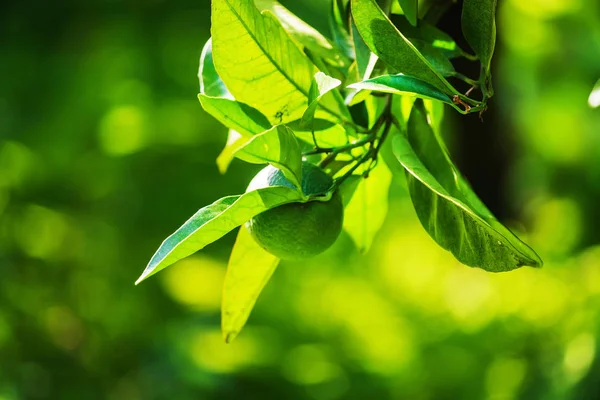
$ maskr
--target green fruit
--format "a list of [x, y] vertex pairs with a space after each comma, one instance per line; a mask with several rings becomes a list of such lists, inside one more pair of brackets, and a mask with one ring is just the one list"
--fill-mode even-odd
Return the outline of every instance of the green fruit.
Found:
[[[259, 245], [272, 254], [282, 259], [293, 260], [300, 260], [315, 256], [326, 250], [336, 241], [342, 230], [344, 209], [341, 197], [336, 191], [328, 202], [314, 201], [303, 203], [292, 203], [283, 205], [264, 212], [256, 216], [246, 223], [246, 227]], [[305, 161], [302, 166], [302, 190], [305, 195], [314, 195], [327, 193], [334, 181], [322, 169]], [[252, 180], [247, 191], [273, 186], [285, 186], [294, 188], [293, 184], [285, 177], [282, 171], [272, 166], [268, 166], [259, 172]]]

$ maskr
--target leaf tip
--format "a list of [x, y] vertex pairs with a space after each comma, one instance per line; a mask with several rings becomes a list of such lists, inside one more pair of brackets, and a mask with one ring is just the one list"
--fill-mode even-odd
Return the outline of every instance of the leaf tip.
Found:
[[223, 337], [226, 344], [231, 344], [233, 341], [237, 336], [239, 332], [237, 331], [223, 331]]

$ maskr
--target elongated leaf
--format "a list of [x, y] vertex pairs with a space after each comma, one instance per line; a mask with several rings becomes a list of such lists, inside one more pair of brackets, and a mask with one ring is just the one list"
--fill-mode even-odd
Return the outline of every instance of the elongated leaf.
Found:
[[414, 39], [422, 41], [440, 50], [449, 58], [454, 58], [462, 56], [466, 54], [457, 44], [451, 36], [436, 27], [435, 26], [424, 21], [419, 21], [419, 25], [416, 27], [412, 25], [404, 16], [398, 15], [400, 16], [393, 16], [392, 20], [404, 36], [408, 38], [414, 43]]
[[394, 154], [406, 170], [407, 183], [416, 212], [426, 231], [440, 246], [450, 251], [461, 262], [469, 266], [481, 268], [493, 272], [507, 271], [527, 265], [537, 267], [542, 266], [542, 261], [536, 253], [499, 222], [475, 194], [453, 164], [441, 139], [428, 124], [423, 104], [419, 101], [414, 106], [408, 124], [408, 136], [401, 134], [395, 135], [392, 146]]
[[417, 26], [418, 18], [418, 0], [398, 0], [399, 3], [406, 18], [413, 26]]
[[349, 13], [348, 15], [349, 7], [349, 0], [331, 0], [331, 6], [329, 18], [329, 27], [334, 41], [337, 46], [345, 55], [348, 59], [354, 59], [355, 55], [351, 37], [348, 27]]
[[361, 180], [346, 208], [344, 220], [344, 228], [351, 237], [359, 250], [364, 253], [369, 249], [375, 236], [382, 226], [387, 214], [388, 204], [388, 194], [391, 181], [392, 175], [385, 163], [379, 163], [366, 179]]
[[360, 35], [355, 23], [351, 20], [352, 38], [356, 56], [356, 63], [359, 81], [365, 80], [370, 78], [372, 74], [378, 58], [375, 54], [373, 54]]
[[252, 139], [252, 136], [245, 136], [234, 130], [230, 129], [228, 133], [227, 141], [225, 146], [219, 155], [216, 160], [217, 166], [221, 174], [225, 174], [234, 158], [235, 158], [234, 153], [240, 148], [245, 145], [248, 141]]
[[227, 98], [233, 100], [233, 97], [219, 76], [215, 68], [212, 53], [212, 38], [210, 38], [205, 45], [201, 54], [199, 65], [198, 75], [200, 86], [200, 93], [212, 97], [216, 97]]
[[452, 99], [443, 92], [426, 82], [416, 78], [404, 75], [385, 75], [362, 82], [350, 85], [350, 88], [375, 91], [396, 94], [414, 96], [424, 98], [439, 100], [447, 103], [452, 104]]
[[137, 284], [174, 263], [200, 250], [260, 213], [283, 204], [306, 201], [300, 191], [288, 187], [274, 186], [248, 192], [242, 195], [230, 196], [221, 199], [199, 210], [174, 233], [165, 240], [154, 255], [136, 283]]
[[418, 39], [412, 39], [412, 43], [439, 74], [445, 77], [453, 76], [456, 71], [452, 63], [448, 57], [442, 51], [423, 41]]
[[302, 166], [302, 156], [300, 147], [296, 138], [292, 130], [286, 126], [280, 125], [269, 130], [254, 137], [234, 152], [234, 156], [244, 161], [257, 164], [269, 163], [282, 171], [288, 180], [293, 183], [296, 187], [300, 188]]
[[588, 103], [590, 107], [595, 108], [600, 107], [600, 79], [599, 79], [592, 90], [588, 99]]
[[247, 229], [243, 225], [240, 229], [229, 260], [223, 288], [222, 307], [222, 321], [221, 321], [223, 336], [226, 343], [231, 343], [237, 336], [245, 325], [258, 297], [270, 279], [280, 260], [263, 249], [256, 243]]
[[362, 182], [363, 178], [361, 175], [351, 175], [340, 185], [338, 190], [342, 198], [343, 203], [345, 208], [349, 205], [360, 183]]
[[228, 128], [233, 129], [245, 136], [251, 136], [257, 133], [264, 132], [272, 127], [267, 118], [258, 110], [246, 104], [237, 101], [224, 98], [211, 97], [199, 93], [198, 97], [203, 108], [207, 112]]
[[[229, 90], [237, 100], [257, 108], [274, 124], [284, 123], [300, 118], [308, 104], [308, 96], [312, 79], [317, 69], [290, 38], [276, 17], [269, 11], [264, 11], [262, 15], [251, 0], [212, 0], [212, 11], [213, 57], [217, 71]], [[344, 105], [332, 95], [324, 98], [321, 104], [324, 110], [340, 119], [349, 119]]]
[[306, 128], [313, 125], [316, 110], [319, 105], [322, 98], [328, 93], [341, 85], [341, 81], [331, 77], [321, 72], [316, 72], [308, 97], [309, 105], [302, 116], [301, 125]]
[[486, 72], [488, 72], [495, 47], [496, 35], [496, 25], [495, 21], [496, 7], [497, 0], [464, 0], [461, 19], [463, 35], [480, 60]]
[[292, 38], [299, 44], [301, 48], [306, 48], [310, 51], [330, 61], [339, 66], [344, 66], [348, 61], [320, 32], [298, 17], [278, 2], [274, 0], [254, 0], [259, 10], [263, 11], [267, 10], [271, 12], [275, 15]]
[[200, 60], [200, 65], [198, 74], [200, 82], [200, 93], [198, 97], [203, 108], [225, 126], [238, 132], [244, 136], [248, 137], [266, 130], [270, 129], [271, 125], [266, 117], [256, 109], [243, 103], [235, 101], [225, 86], [215, 69], [212, 51], [212, 41], [210, 38], [204, 48]]
[[457, 93], [455, 89], [441, 76], [411, 42], [398, 31], [374, 0], [352, 0], [352, 13], [358, 29], [365, 42], [370, 49], [398, 73], [416, 77], [432, 85], [442, 92], [451, 96]]

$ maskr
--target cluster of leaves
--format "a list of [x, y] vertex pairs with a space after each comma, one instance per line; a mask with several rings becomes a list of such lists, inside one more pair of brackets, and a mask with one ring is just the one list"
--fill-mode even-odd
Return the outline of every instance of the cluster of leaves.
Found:
[[[230, 129], [226, 147], [216, 161], [223, 174], [234, 157], [250, 163], [269, 163], [282, 170], [297, 188], [269, 187], [221, 199], [201, 209], [162, 244], [137, 282], [143, 280], [179, 260], [199, 250], [260, 213], [286, 203], [327, 200], [336, 189], [342, 193], [346, 209], [344, 228], [363, 252], [369, 248], [387, 213], [387, 195], [394, 171], [405, 177], [418, 217], [429, 235], [462, 263], [494, 272], [507, 271], [526, 265], [541, 266], [538, 255], [499, 222], [475, 194], [451, 160], [439, 130], [445, 104], [463, 114], [484, 111], [492, 90], [490, 67], [495, 41], [495, 0], [464, 0], [462, 20], [463, 34], [475, 54], [466, 53], [451, 37], [434, 25], [451, 2], [418, 0], [332, 0], [330, 17], [331, 41], [274, 0], [212, 0], [212, 37], [202, 51], [199, 73], [200, 85], [199, 100], [206, 111]], [[258, 296], [280, 261], [257, 245], [245, 229], [240, 229], [229, 263], [223, 294], [222, 323], [226, 341], [232, 340], [243, 327]], [[319, 165], [335, 179], [330, 191], [315, 197], [305, 197], [300, 188], [302, 158]], [[451, 59], [462, 57], [481, 63], [481, 75], [475, 80], [456, 72]], [[468, 82], [473, 87], [465, 95], [459, 92], [449, 80]], [[468, 96], [477, 89], [482, 94], [479, 100]]]

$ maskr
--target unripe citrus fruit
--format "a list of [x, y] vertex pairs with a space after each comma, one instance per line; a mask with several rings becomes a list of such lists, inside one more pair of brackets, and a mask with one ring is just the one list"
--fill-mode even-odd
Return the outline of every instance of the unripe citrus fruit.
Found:
[[[305, 203], [293, 203], [285, 204], [259, 214], [246, 223], [246, 226], [259, 245], [272, 254], [282, 259], [299, 260], [318, 255], [330, 247], [337, 239], [342, 229], [343, 219], [343, 204], [340, 195], [336, 192], [329, 201], [312, 201]], [[305, 161], [302, 166], [302, 190], [305, 195], [325, 194], [330, 188], [333, 182], [331, 177], [326, 174], [321, 168]], [[293, 184], [286, 178], [281, 170], [268, 165], [255, 176], [248, 187], [247, 191], [273, 186], [286, 186], [294, 189]]]

